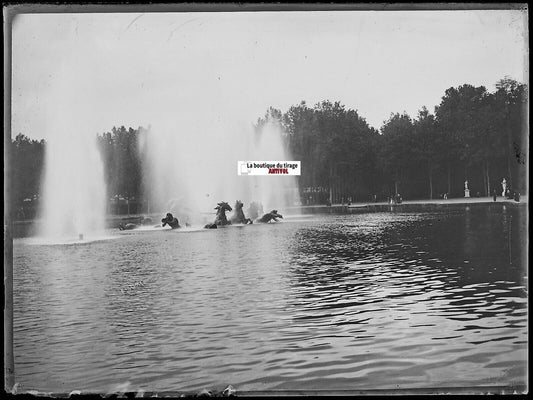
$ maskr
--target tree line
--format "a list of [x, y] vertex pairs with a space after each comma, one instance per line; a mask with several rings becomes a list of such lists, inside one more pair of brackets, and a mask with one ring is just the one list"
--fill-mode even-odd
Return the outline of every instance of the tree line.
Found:
[[284, 113], [272, 107], [258, 120], [256, 126], [260, 127], [269, 121], [279, 124], [287, 134], [284, 138], [295, 159], [303, 162], [299, 188], [319, 188], [326, 191], [334, 203], [350, 198], [354, 201], [382, 200], [398, 194], [411, 199], [432, 199], [446, 194], [450, 197], [464, 197], [464, 182], [468, 179], [470, 192], [475, 196], [490, 196], [495, 190], [501, 192], [501, 182], [504, 177], [512, 189], [523, 193], [526, 189], [527, 115], [527, 86], [507, 77], [496, 83], [496, 90], [492, 93], [482, 86], [476, 87], [468, 84], [447, 89], [433, 113], [423, 106], [414, 119], [406, 113], [393, 113], [378, 131], [368, 125], [356, 110], [347, 109], [339, 102], [323, 101], [310, 108], [304, 101]]
[[[446, 194], [450, 197], [462, 197], [465, 179], [473, 195], [488, 196], [501, 189], [500, 183], [504, 177], [512, 188], [523, 193], [526, 189], [526, 160], [528, 145], [527, 107], [528, 91], [526, 85], [506, 77], [496, 83], [496, 90], [492, 93], [482, 86], [477, 87], [467, 84], [447, 89], [432, 113], [424, 106], [414, 118], [404, 112], [391, 114], [378, 131], [370, 126], [357, 110], [348, 109], [339, 102], [323, 101], [311, 107], [304, 101], [291, 107], [285, 112], [271, 107], [254, 125], [257, 134], [265, 123], [279, 124], [284, 142], [294, 159], [302, 162], [302, 171], [299, 186], [303, 204], [314, 203], [384, 200], [399, 193], [405, 199], [432, 199]], [[136, 129], [120, 126], [96, 136], [103, 161], [109, 198], [132, 200], [138, 203], [142, 200], [145, 156], [139, 147], [139, 137], [147, 133], [147, 129], [140, 127]], [[10, 162], [12, 182], [10, 200], [14, 211], [28, 210], [37, 201], [40, 191], [46, 142], [18, 134], [11, 142]], [[124, 209], [110, 207], [110, 213], [124, 213]]]

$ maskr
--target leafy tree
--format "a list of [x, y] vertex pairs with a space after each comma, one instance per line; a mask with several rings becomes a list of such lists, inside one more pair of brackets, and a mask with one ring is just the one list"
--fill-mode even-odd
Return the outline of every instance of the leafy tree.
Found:
[[433, 199], [434, 192], [433, 183], [434, 174], [439, 165], [442, 160], [441, 153], [438, 145], [436, 124], [435, 120], [435, 116], [430, 114], [427, 108], [423, 107], [419, 112], [417, 119], [413, 121], [413, 132], [412, 149], [415, 162], [423, 166], [428, 178], [429, 190], [429, 198]]
[[40, 194], [41, 184], [41, 179], [44, 163], [45, 140], [33, 140], [23, 134], [19, 133], [12, 142], [11, 149], [11, 156], [12, 162], [11, 167], [12, 191], [11, 195], [12, 207], [15, 211], [24, 205], [24, 199], [37, 200]]
[[130, 200], [140, 198], [142, 187], [142, 171], [141, 156], [139, 150], [139, 132], [140, 128], [136, 130], [132, 128], [127, 129], [123, 126], [118, 128], [113, 127], [111, 132], [106, 132], [97, 137], [104, 164], [105, 174], [108, 190], [112, 197], [124, 197], [128, 202], [128, 214], [129, 208]]
[[481, 167], [484, 191], [486, 195], [490, 194], [490, 188], [491, 180], [490, 176], [491, 166], [495, 158], [501, 157], [501, 142], [499, 134], [499, 125], [498, 120], [494, 113], [494, 98], [483, 86], [477, 87], [465, 84], [457, 88], [451, 88], [447, 90], [440, 104], [436, 110], [436, 114], [441, 136], [440, 144], [445, 152], [448, 171], [448, 190], [450, 190], [450, 172], [452, 163], [459, 162], [464, 165], [464, 179], [468, 179], [468, 168], [476, 165]]
[[383, 141], [380, 155], [381, 163], [386, 173], [388, 173], [394, 183], [394, 193], [398, 195], [400, 183], [402, 182], [407, 167], [411, 165], [413, 158], [412, 144], [414, 127], [411, 118], [405, 113], [401, 114], [397, 113], [391, 116], [381, 129], [383, 137]]
[[376, 162], [375, 152], [371, 147], [375, 142], [373, 138], [378, 136], [378, 132], [370, 128], [364, 119], [360, 117], [356, 110], [347, 109], [339, 102], [333, 103], [325, 99], [310, 109], [304, 101], [296, 106], [292, 106], [282, 117], [283, 123], [289, 137], [289, 145], [292, 155], [305, 166], [305, 171], [300, 180], [300, 187], [318, 187], [329, 188], [330, 199], [339, 201], [341, 197], [354, 197], [358, 193], [374, 192], [377, 188], [374, 171]]
[[318, 150], [319, 135], [317, 119], [317, 115], [314, 110], [308, 107], [305, 102], [301, 102], [298, 106], [292, 106], [283, 116], [284, 125], [286, 126], [289, 138], [289, 147], [295, 160], [299, 160], [304, 165], [307, 172], [302, 175], [300, 179], [300, 186], [305, 187], [318, 186], [316, 179], [316, 169], [318, 166], [319, 157]]
[[497, 114], [502, 123], [501, 127], [505, 137], [505, 152], [507, 172], [507, 176], [511, 187], [515, 185], [525, 186], [523, 181], [519, 183], [517, 178], [521, 175], [522, 181], [526, 174], [525, 167], [525, 157], [527, 153], [527, 106], [528, 96], [527, 86], [516, 81], [507, 76], [496, 83], [496, 91], [494, 94], [494, 113]]

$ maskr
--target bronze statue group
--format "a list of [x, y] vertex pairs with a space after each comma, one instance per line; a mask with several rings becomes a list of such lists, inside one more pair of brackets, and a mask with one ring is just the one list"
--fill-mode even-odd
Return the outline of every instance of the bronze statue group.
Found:
[[[252, 224], [253, 220], [245, 217], [243, 210], [243, 204], [240, 200], [236, 200], [234, 213], [228, 221], [225, 212], [233, 210], [227, 202], [219, 202], [215, 208], [217, 212], [215, 220], [212, 224], [205, 224], [204, 228], [211, 229], [215, 229], [219, 226], [222, 226], [234, 224]], [[284, 218], [277, 210], [273, 210], [265, 214], [261, 218], [257, 218], [255, 222], [268, 223], [272, 221], [277, 222], [277, 218]]]
[[[259, 217], [259, 214], [262, 213], [262, 205], [258, 203], [251, 203], [249, 211], [253, 218], [246, 218], [243, 209], [243, 201], [237, 200], [233, 209], [227, 202], [219, 202], [215, 208], [217, 210], [214, 222], [206, 224], [203, 228], [210, 229], [215, 229], [221, 226], [225, 226], [233, 224], [253, 224], [254, 220], [258, 223], [268, 223], [272, 221], [277, 222], [279, 218], [284, 218], [277, 210], [273, 210]], [[178, 219], [169, 212], [161, 221], [163, 227], [168, 226], [172, 229], [182, 228]], [[129, 230], [137, 228], [139, 225], [131, 223], [125, 224], [120, 223], [118, 227], [121, 230]], [[140, 225], [148, 225], [152, 224], [151, 218], [140, 217]], [[227, 211], [235, 211], [229, 219], [225, 216]], [[185, 225], [190, 226], [187, 222]]]

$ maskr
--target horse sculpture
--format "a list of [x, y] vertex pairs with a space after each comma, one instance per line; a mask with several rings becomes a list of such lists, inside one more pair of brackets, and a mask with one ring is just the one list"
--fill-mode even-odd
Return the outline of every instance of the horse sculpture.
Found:
[[165, 219], [164, 217], [161, 221], [162, 223], [162, 227], [164, 227], [167, 225], [168, 225], [172, 228], [170, 229], [176, 229], [181, 227], [177, 218], [174, 217], [171, 213], [167, 213]]
[[265, 223], [269, 223], [272, 219], [275, 222], [277, 222], [277, 218], [283, 218], [283, 217], [280, 213], [279, 215], [277, 210], [272, 210], [272, 211], [262, 216], [261, 218], [257, 219], [257, 222]]
[[214, 223], [210, 224], [206, 224], [204, 228], [211, 229], [215, 229], [219, 226], [223, 226], [232, 224], [231, 223], [231, 222], [227, 220], [226, 215], [225, 216], [226, 211], [232, 211], [232, 209], [230, 205], [226, 202], [220, 202], [215, 209], [217, 212], [216, 217]]
[[230, 219], [230, 222], [234, 224], [236, 223], [245, 224], [251, 224], [254, 222], [250, 219], [245, 217], [243, 210], [243, 205], [242, 201], [238, 200], [237, 200], [234, 207], [234, 213]]

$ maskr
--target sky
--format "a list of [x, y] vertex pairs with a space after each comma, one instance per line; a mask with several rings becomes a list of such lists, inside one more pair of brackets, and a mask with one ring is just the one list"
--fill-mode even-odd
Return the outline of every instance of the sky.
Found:
[[69, 129], [73, 132], [101, 133], [120, 125], [135, 127], [163, 123], [169, 126], [193, 124], [224, 119], [243, 125], [252, 124], [271, 106], [286, 111], [303, 100], [311, 106], [323, 100], [339, 101], [348, 108], [356, 110], [374, 128], [379, 129], [392, 113], [406, 112], [414, 118], [424, 105], [432, 112], [439, 103], [446, 89], [467, 83], [493, 91], [495, 83], [505, 75], [527, 84], [528, 68], [527, 11], [513, 10], [453, 11], [360, 11], [121, 13], [21, 14], [14, 17], [12, 30], [12, 134], [22, 133], [33, 138], [51, 138], [58, 130]]

